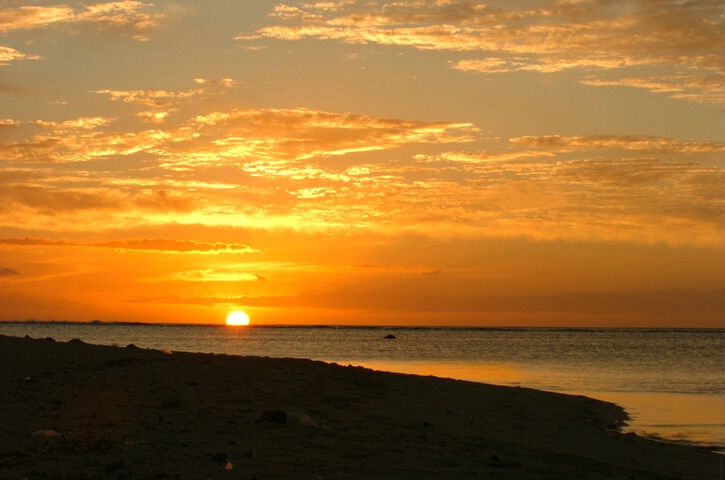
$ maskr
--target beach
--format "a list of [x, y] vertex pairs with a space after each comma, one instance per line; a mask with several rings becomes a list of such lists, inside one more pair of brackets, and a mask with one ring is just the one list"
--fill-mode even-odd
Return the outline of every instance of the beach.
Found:
[[0, 336], [0, 479], [149, 479], [446, 479], [469, 478], [530, 479], [716, 479], [721, 477], [721, 457], [703, 448], [664, 443], [619, 431], [627, 414], [616, 405], [584, 397], [431, 377], [378, 372], [369, 369], [307, 360], [149, 350], [126, 345], [100, 346], [83, 343]]

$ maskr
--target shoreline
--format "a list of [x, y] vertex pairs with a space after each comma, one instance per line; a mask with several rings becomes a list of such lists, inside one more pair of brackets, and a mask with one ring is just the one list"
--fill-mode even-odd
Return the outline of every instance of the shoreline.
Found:
[[[583, 478], [700, 479], [719, 478], [722, 458], [706, 449], [656, 441], [619, 430], [628, 417], [620, 406], [586, 397], [440, 378], [382, 372], [309, 360], [161, 351], [13, 337], [0, 335], [0, 402], [7, 407], [0, 409], [0, 478], [56, 479], [69, 478], [169, 478], [430, 479], [480, 478], [494, 475], [503, 479]], [[327, 427], [259, 421], [264, 413], [276, 408]]]

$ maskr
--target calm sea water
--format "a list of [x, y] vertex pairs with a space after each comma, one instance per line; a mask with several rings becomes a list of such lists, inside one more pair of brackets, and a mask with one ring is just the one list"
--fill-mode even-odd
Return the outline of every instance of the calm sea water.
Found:
[[[629, 428], [635, 432], [671, 440], [725, 448], [725, 329], [615, 329], [338, 327], [291, 327], [275, 326], [231, 328], [223, 326], [124, 324], [12, 323], [0, 323], [0, 334], [38, 338], [51, 337], [63, 342], [77, 337], [88, 343], [124, 346], [131, 343], [143, 348], [166, 349], [178, 351], [303, 358], [364, 366], [380, 370], [446, 377], [495, 384], [527, 387], [564, 393], [580, 394], [620, 404], [630, 415]], [[383, 339], [388, 334], [395, 335], [396, 340]]]

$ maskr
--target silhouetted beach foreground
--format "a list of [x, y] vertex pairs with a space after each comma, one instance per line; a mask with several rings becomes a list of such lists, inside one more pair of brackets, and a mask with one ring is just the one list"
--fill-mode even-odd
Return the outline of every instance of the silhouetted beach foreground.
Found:
[[443, 379], [386, 373], [304, 360], [167, 352], [126, 347], [95, 346], [76, 341], [65, 343], [0, 335], [0, 479], [149, 479], [429, 479], [486, 478], [509, 479], [720, 479], [721, 457], [704, 449], [656, 442], [617, 430], [627, 415], [617, 406], [585, 397]]

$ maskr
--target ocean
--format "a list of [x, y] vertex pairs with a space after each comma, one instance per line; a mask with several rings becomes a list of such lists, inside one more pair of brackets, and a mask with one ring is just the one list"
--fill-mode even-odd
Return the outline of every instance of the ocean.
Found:
[[631, 418], [626, 430], [664, 440], [711, 447], [725, 452], [725, 329], [614, 329], [526, 328], [265, 326], [235, 327], [200, 325], [0, 322], [0, 334], [67, 341], [76, 338], [92, 344], [125, 346], [131, 344], [144, 348], [223, 354], [303, 358], [409, 374], [428, 375], [501, 385], [526, 387], [562, 393], [583, 395], [615, 403], [625, 408]]

